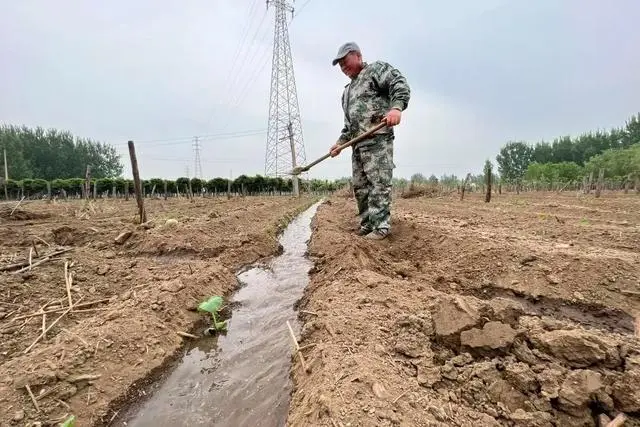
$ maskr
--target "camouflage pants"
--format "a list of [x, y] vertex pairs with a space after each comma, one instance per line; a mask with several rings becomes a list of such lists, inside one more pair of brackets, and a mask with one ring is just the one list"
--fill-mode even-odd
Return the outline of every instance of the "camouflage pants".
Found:
[[395, 166], [393, 162], [393, 136], [381, 135], [376, 137], [371, 141], [366, 141], [364, 145], [359, 145], [352, 151], [352, 181], [359, 214], [361, 220], [360, 224], [361, 228], [372, 230], [383, 229], [390, 230], [391, 224], [390, 216], [392, 181], [393, 170]]

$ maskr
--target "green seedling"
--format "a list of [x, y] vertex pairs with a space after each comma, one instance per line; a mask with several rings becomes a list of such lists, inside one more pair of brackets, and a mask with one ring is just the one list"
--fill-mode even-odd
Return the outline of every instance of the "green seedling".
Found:
[[199, 311], [206, 312], [210, 313], [212, 317], [214, 329], [217, 331], [227, 331], [227, 320], [221, 321], [223, 322], [218, 322], [216, 314], [218, 314], [223, 304], [223, 299], [219, 296], [214, 296], [205, 301], [199, 304], [198, 309]]
[[60, 426], [61, 427], [73, 427], [77, 424], [75, 424], [76, 418], [74, 415], [70, 415]]

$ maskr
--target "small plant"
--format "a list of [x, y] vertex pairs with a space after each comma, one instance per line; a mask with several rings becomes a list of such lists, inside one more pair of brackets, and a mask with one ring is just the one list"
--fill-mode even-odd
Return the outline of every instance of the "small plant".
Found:
[[77, 424], [75, 424], [76, 418], [74, 415], [70, 415], [60, 426], [61, 427], [73, 427]]
[[223, 322], [218, 322], [216, 314], [218, 314], [223, 304], [223, 299], [219, 296], [213, 296], [206, 301], [199, 303], [198, 310], [203, 312], [207, 312], [211, 314], [213, 321], [213, 328], [217, 331], [227, 331], [227, 320], [221, 321]]

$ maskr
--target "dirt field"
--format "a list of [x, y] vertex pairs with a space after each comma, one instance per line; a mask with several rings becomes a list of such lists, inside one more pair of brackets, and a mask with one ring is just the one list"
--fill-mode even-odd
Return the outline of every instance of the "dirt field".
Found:
[[393, 235], [386, 241], [366, 241], [356, 236], [355, 200], [335, 197], [319, 208], [309, 252], [316, 262], [311, 281], [299, 309], [311, 312], [300, 314], [304, 324], [300, 346], [313, 372], [305, 374], [296, 358], [293, 374], [295, 389], [289, 414], [289, 426], [587, 426], [602, 425], [622, 411], [629, 416], [624, 426], [640, 426], [640, 342], [635, 336], [640, 306], [640, 196], [605, 193], [601, 199], [575, 194], [541, 193], [497, 196], [487, 205], [478, 194], [468, 195], [462, 203], [456, 195], [440, 198], [394, 199]]
[[[62, 202], [56, 203], [33, 202], [23, 204], [9, 217], [12, 204], [0, 206], [0, 266], [8, 270], [0, 273], [0, 426], [57, 425], [70, 414], [77, 415], [77, 426], [106, 425], [122, 402], [135, 399], [144, 379], [178, 355], [185, 340], [178, 332], [202, 333], [206, 317], [194, 310], [199, 302], [213, 295], [227, 295], [237, 284], [234, 274], [237, 268], [279, 251], [275, 233], [296, 213], [311, 204], [313, 200], [275, 197], [242, 199], [146, 200], [147, 212], [152, 223], [144, 228], [135, 224], [135, 201]], [[32, 243], [37, 251], [32, 251], [32, 271], [17, 272], [21, 267], [6, 268], [28, 258]], [[61, 247], [71, 250], [37, 266], [37, 260]], [[68, 260], [71, 283], [68, 295], [64, 265]], [[42, 333], [44, 324], [48, 329], [44, 338], [31, 346]], [[69, 294], [76, 309], [67, 313]], [[129, 237], [115, 242], [120, 234], [131, 232]], [[43, 309], [48, 315], [33, 315]]]

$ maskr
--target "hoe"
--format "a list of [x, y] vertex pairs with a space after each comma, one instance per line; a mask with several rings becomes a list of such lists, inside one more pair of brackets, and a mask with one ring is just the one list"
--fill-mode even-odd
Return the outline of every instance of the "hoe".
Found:
[[[338, 146], [340, 150], [342, 150], [360, 141], [365, 139], [370, 136], [377, 131], [381, 129], [386, 125], [386, 121], [384, 120], [360, 135]], [[309, 170], [312, 167], [326, 159], [330, 157], [330, 153], [328, 153], [309, 164], [308, 165], [294, 168], [292, 172], [289, 173], [292, 175], [298, 175]]]

